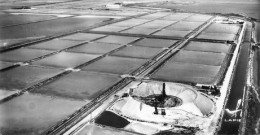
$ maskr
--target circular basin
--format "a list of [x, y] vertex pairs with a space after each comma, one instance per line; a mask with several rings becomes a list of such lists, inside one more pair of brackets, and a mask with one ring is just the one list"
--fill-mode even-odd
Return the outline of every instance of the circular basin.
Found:
[[129, 89], [129, 96], [124, 97], [119, 100], [111, 107], [110, 106], [110, 110], [120, 115], [130, 119], [135, 120], [151, 122], [172, 122], [175, 120], [179, 121], [182, 120], [186, 121], [193, 119], [193, 120], [198, 119], [204, 118], [209, 116], [214, 113], [215, 108], [215, 104], [211, 98], [197, 91], [196, 88], [188, 85], [176, 83], [167, 83], [163, 84], [162, 82], [142, 82], [134, 88]]

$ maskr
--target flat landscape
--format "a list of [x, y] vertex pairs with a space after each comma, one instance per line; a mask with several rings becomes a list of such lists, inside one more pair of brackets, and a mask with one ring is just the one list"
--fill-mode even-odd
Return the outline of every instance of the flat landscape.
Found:
[[260, 134], [260, 113], [259, 48], [260, 16], [259, 12], [260, 4], [257, 0], [237, 0], [219, 1], [194, 0], [190, 1], [182, 0], [170, 0], [166, 1], [150, 0], [120, 0], [116, 1], [108, 0], [51, 0], [47, 1], [39, 0], [6, 1], [0, 0], [0, 134], [7, 135], [17, 134], [21, 135], [36, 134], [87, 134], [91, 135], [108, 134], [247, 134]]

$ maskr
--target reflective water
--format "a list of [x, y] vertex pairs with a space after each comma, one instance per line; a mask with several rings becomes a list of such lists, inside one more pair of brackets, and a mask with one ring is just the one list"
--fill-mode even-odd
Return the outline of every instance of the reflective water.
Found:
[[0, 14], [0, 19], [1, 17], [0, 23], [0, 27], [10, 26], [12, 25], [23, 24], [33, 22], [47, 20], [58, 18], [56, 16], [48, 15], [41, 15], [37, 14], [39, 15], [27, 14], [9, 14], [5, 13], [7, 14]]
[[20, 48], [22, 49], [18, 49], [14, 50], [1, 53], [0, 54], [0, 60], [4, 61], [15, 62], [22, 62], [30, 60], [38, 57], [43, 56], [50, 53], [54, 52], [55, 51], [43, 50], [34, 49], [26, 48]]
[[88, 41], [93, 40], [104, 36], [106, 35], [98, 34], [84, 33], [78, 33], [74, 34], [62, 37], [60, 39], [75, 40], [79, 40]]
[[142, 16], [138, 18], [145, 19], [154, 19], [162, 17], [169, 15], [170, 15], [170, 13], [162, 12], [159, 12], [155, 13], [143, 16]]
[[122, 31], [121, 33], [136, 34], [141, 34], [148, 35], [156, 31], [157, 31], [157, 29], [151, 28], [147, 28], [135, 27], [137, 28], [133, 28], [126, 30]]
[[27, 47], [32, 48], [41, 49], [54, 50], [60, 50], [70, 47], [74, 46], [78, 44], [82, 43], [82, 41], [73, 41], [65, 40], [53, 39], [55, 40], [51, 40], [44, 42], [40, 42], [42, 43], [34, 44]]
[[116, 36], [110, 35], [112, 36], [108, 36], [104, 38], [98, 40], [95, 42], [113, 43], [116, 44], [127, 44], [134, 41], [138, 39], [137, 37], [122, 36]]
[[152, 21], [141, 25], [137, 26], [137, 28], [142, 28], [157, 29], [162, 28], [167, 26], [173, 23], [175, 23], [175, 21], [161, 20], [154, 20], [156, 21]]
[[101, 59], [83, 68], [82, 70], [92, 71], [101, 72], [111, 73], [118, 74], [125, 74], [136, 69], [146, 62], [148, 60], [144, 59], [130, 58], [124, 57], [120, 57], [108, 56], [106, 57]]
[[162, 18], [159, 19], [166, 20], [179, 21], [193, 14], [187, 13], [173, 13], [175, 14], [171, 14]]
[[35, 61], [31, 64], [35, 65], [48, 66], [53, 67], [68, 68], [72, 68], [87, 62], [100, 56], [101, 55], [95, 55], [79, 53], [63, 52], [57, 54], [38, 60], [39, 61]]
[[205, 22], [194, 22], [182, 21], [180, 22], [179, 22], [168, 27], [165, 29], [174, 30], [188, 31], [192, 31], [193, 30], [204, 23]]
[[98, 31], [113, 32], [118, 32], [126, 29], [129, 27], [119, 26], [107, 25], [105, 26], [99, 27], [91, 30], [94, 31]]
[[77, 134], [82, 135], [136, 135], [135, 133], [125, 132], [126, 131], [115, 130], [111, 128], [103, 127], [95, 125], [91, 124], [93, 125], [88, 125]]
[[123, 21], [116, 23], [111, 24], [111, 25], [116, 26], [129, 27], [141, 24], [146, 22], [150, 20], [144, 19], [138, 19], [132, 18], [134, 19], [131, 19]]
[[138, 58], [151, 58], [157, 54], [163, 51], [163, 49], [157, 48], [142, 47], [136, 46], [129, 46], [127, 47], [122, 49], [110, 55], [115, 56], [131, 57]]
[[169, 62], [167, 63], [155, 73], [150, 77], [152, 78], [165, 81], [177, 82], [196, 83], [211, 84], [215, 82], [215, 78], [217, 75], [220, 69], [220, 66], [203, 65], [199, 64], [182, 63], [176, 62]]
[[67, 116], [71, 114], [85, 104], [83, 101], [67, 100], [59, 98], [50, 97], [31, 94], [25, 93], [25, 94], [14, 99], [8, 102], [2, 103], [0, 106], [0, 123], [1, 133], [4, 135], [9, 135], [14, 134], [18, 135], [41, 134], [50, 127], [54, 125], [61, 120], [66, 118]]
[[170, 61], [173, 62], [183, 62], [192, 64], [198, 64], [209, 65], [220, 66], [222, 65], [226, 57], [226, 54], [222, 53], [203, 52], [195, 51], [187, 51], [184, 50], [180, 51], [175, 55], [172, 57]]
[[232, 45], [228, 44], [220, 43], [202, 42], [190, 41], [192, 42], [190, 42], [182, 49], [186, 50], [195, 51], [210, 52], [228, 53], [230, 53]]
[[153, 35], [161, 36], [165, 36], [178, 37], [184, 37], [192, 31], [184, 31], [176, 30], [172, 31], [174, 30], [170, 30], [164, 29], [166, 30], [162, 30], [158, 32], [157, 32], [154, 34]]
[[257, 43], [260, 43], [260, 23], [256, 23], [256, 30], [255, 39]]
[[21, 66], [2, 72], [0, 72], [0, 89], [13, 90], [21, 89], [25, 88], [50, 77], [52, 77], [61, 72], [61, 70], [57, 69], [44, 68], [28, 66]]
[[115, 44], [104, 43], [96, 42], [93, 42], [86, 44], [70, 49], [66, 51], [73, 52], [87, 53], [94, 54], [102, 54], [107, 53], [111, 51], [120, 47], [121, 47], [121, 45]]
[[[248, 43], [243, 43], [242, 45], [241, 52], [239, 55], [239, 57], [236, 69], [234, 76], [234, 80], [233, 80], [229, 97], [225, 109], [226, 110], [224, 115], [223, 122], [221, 126], [220, 134], [238, 134], [238, 132], [241, 120], [241, 115], [242, 103], [238, 100], [243, 100], [244, 89], [246, 85], [247, 71], [248, 60], [249, 54], [250, 44]], [[233, 110], [233, 114], [232, 112]]]
[[172, 45], [177, 42], [177, 40], [173, 40], [161, 39], [150, 38], [147, 38], [140, 40], [132, 44], [138, 46], [153, 47], [163, 48], [168, 47]]
[[115, 113], [109, 111], [106, 111], [102, 112], [100, 116], [99, 116], [95, 119], [95, 123], [99, 124], [113, 127], [118, 128], [123, 128], [129, 124], [130, 122], [126, 119], [115, 114]]
[[232, 41], [234, 40], [236, 36], [235, 34], [221, 33], [209, 33], [203, 32], [196, 37], [196, 38], [205, 39], [220, 40], [225, 40]]
[[200, 22], [204, 22], [208, 20], [213, 16], [210, 15], [196, 14], [194, 15], [193, 15], [189, 17], [184, 19], [186, 21], [191, 21], [194, 22], [192, 21], [196, 22], [196, 21]]
[[73, 31], [86, 28], [90, 26], [106, 20], [108, 20], [108, 18], [93, 18], [95, 17], [90, 18], [86, 18], [80, 17], [82, 18], [74, 17], [68, 17], [66, 18], [61, 18], [54, 20], [47, 21], [35, 23], [28, 24], [10, 27], [0, 28], [0, 39], [15, 39], [33, 37], [40, 37], [53, 35], [57, 34], [61, 34], [66, 32]]
[[214, 23], [212, 24], [204, 30], [206, 31], [204, 32], [213, 33], [224, 33], [237, 34], [239, 29], [240, 29], [240, 26], [236, 24], [226, 24]]
[[68, 98], [85, 100], [90, 101], [95, 98], [100, 94], [110, 87], [122, 79], [119, 76], [115, 75], [105, 74], [93, 73], [81, 71], [79, 72], [74, 72], [67, 75], [45, 86], [40, 88], [33, 91], [35, 93], [40, 93], [46, 95], [62, 97]]

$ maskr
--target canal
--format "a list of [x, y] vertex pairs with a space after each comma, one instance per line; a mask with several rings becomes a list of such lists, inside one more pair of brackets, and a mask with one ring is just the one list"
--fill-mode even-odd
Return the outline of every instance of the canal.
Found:
[[237, 65], [236, 70], [234, 74], [234, 78], [232, 84], [230, 94], [228, 98], [227, 104], [226, 104], [224, 116], [222, 122], [221, 128], [219, 132], [219, 134], [238, 134], [240, 124], [242, 115], [242, 111], [243, 93], [244, 89], [246, 85], [247, 71], [248, 59], [249, 55], [250, 43], [246, 42], [244, 43], [242, 43], [242, 44]]

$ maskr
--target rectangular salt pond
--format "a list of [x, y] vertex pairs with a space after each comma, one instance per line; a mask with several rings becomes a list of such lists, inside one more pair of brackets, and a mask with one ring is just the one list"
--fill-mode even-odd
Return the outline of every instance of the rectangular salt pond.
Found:
[[96, 42], [110, 43], [117, 44], [127, 44], [132, 42], [138, 39], [138, 37], [134, 37], [122, 36], [115, 36], [112, 35], [108, 36], [104, 38], [97, 40]]
[[53, 39], [55, 40], [51, 40], [39, 43], [29, 46], [27, 47], [31, 48], [40, 49], [55, 50], [60, 50], [68, 48], [79, 44], [83, 43], [83, 41], [77, 41], [65, 40]]
[[42, 134], [46, 130], [55, 125], [60, 121], [66, 118], [87, 103], [83, 102], [85, 101], [68, 100], [60, 98], [25, 93], [24, 94], [9, 101], [4, 103], [0, 104], [0, 124], [1, 134], [6, 135], [23, 135]]
[[126, 27], [131, 27], [145, 23], [151, 20], [143, 19], [138, 19], [132, 18], [134, 19], [131, 19], [119, 22], [111, 24], [111, 25], [115, 26]]
[[115, 74], [119, 74], [121, 75], [126, 74], [136, 69], [146, 62], [148, 60], [144, 59], [131, 58], [123, 57], [107, 56], [95, 62], [90, 64], [83, 68], [81, 69], [84, 70], [89, 71], [102, 72]]
[[106, 127], [102, 126], [99, 126], [91, 124], [92, 125], [88, 125], [83, 128], [78, 134], [79, 135], [88, 135], [86, 134], [95, 135], [137, 135], [134, 133], [128, 132], [120, 130], [116, 130], [113, 128]]
[[151, 24], [156, 25], [167, 26], [176, 22], [177, 21], [171, 21], [163, 20], [157, 19], [159, 20], [154, 20], [150, 22], [144, 24]]
[[47, 66], [51, 67], [66, 68], [73, 68], [77, 66], [87, 62], [96, 58], [100, 56], [101, 55], [87, 54], [79, 53], [65, 52], [61, 52], [59, 53], [45, 58], [32, 62], [33, 65]]
[[92, 40], [103, 37], [106, 35], [98, 34], [84, 33], [77, 33], [75, 34], [74, 34], [62, 37], [60, 39], [75, 40], [89, 41]]
[[91, 100], [95, 98], [100, 94], [121, 80], [121, 78], [117, 75], [106, 74], [81, 71], [79, 72], [73, 72], [58, 79], [44, 86], [33, 91], [31, 92], [36, 93], [38, 93], [51, 96], [55, 96], [74, 99], [91, 101]]
[[193, 51], [189, 51], [181, 50], [170, 59], [171, 62], [180, 62], [194, 64], [212, 65], [217, 66], [221, 66], [223, 63], [226, 57], [226, 54], [224, 53], [217, 53], [207, 52]]
[[186, 21], [199, 22], [203, 22], [207, 21], [212, 17], [214, 17], [210, 15], [196, 14], [194, 15], [193, 15], [189, 17], [184, 19]]
[[80, 53], [100, 54], [102, 54], [107, 53], [120, 47], [122, 46], [117, 44], [101, 43], [96, 42], [93, 42], [86, 44], [70, 49], [66, 51]]
[[153, 79], [165, 81], [176, 82], [194, 83], [207, 84], [211, 84], [215, 83], [216, 79], [216, 78], [221, 67], [222, 66], [213, 66], [209, 65], [193, 64], [188, 63], [172, 62], [168, 62], [164, 65], [157, 71], [153, 74], [152, 74], [151, 78]]
[[15, 14], [3, 13], [5, 14], [0, 14], [0, 19], [1, 17], [0, 24], [1, 24], [0, 27], [3, 27], [13, 25], [23, 24], [33, 22], [41, 21], [45, 20], [49, 20], [57, 18], [57, 16], [53, 15], [34, 14]]
[[19, 66], [21, 67], [12, 68], [12, 69], [1, 72], [0, 73], [0, 89], [9, 90], [15, 90], [19, 89], [20, 90], [33, 85], [43, 80], [54, 76], [63, 71], [60, 70], [58, 69], [45, 68], [29, 66]]
[[153, 34], [153, 35], [160, 36], [175, 37], [184, 37], [190, 33], [192, 31], [186, 31], [174, 30], [170, 30], [164, 29], [166, 30], [162, 30]]
[[236, 24], [224, 24], [218, 23], [214, 23], [212, 24], [204, 30], [205, 32], [212, 33], [226, 33], [233, 34], [237, 34], [240, 28], [240, 25]]
[[230, 50], [231, 52], [232, 45], [230, 44], [219, 43], [205, 42], [200, 42], [192, 41], [190, 42], [183, 48], [184, 50], [195, 51], [212, 52], [227, 53], [231, 53]]
[[137, 18], [142, 19], [152, 19], [150, 20], [160, 18], [166, 16], [170, 14], [171, 13], [163, 12], [158, 12], [156, 13], [150, 14], [139, 17]]
[[25, 38], [29, 38], [42, 37], [60, 34], [79, 30], [88, 28], [91, 26], [95, 25], [104, 21], [110, 20], [112, 18], [100, 17], [64, 17], [66, 18], [61, 18], [48, 21], [43, 21], [36, 23], [31, 23], [23, 25], [18, 25], [10, 27], [5, 27], [1, 29], [1, 32], [5, 34], [1, 35], [0, 39], [8, 39]]
[[193, 14], [187, 13], [173, 13], [175, 14], [171, 14], [160, 19], [163, 20], [168, 20], [175, 21], [179, 21]]
[[129, 28], [130, 27], [119, 26], [108, 25], [100, 27], [90, 30], [93, 31], [97, 31], [112, 32], [118, 32]]
[[182, 21], [180, 22], [179, 22], [170, 26], [165, 28], [165, 29], [170, 30], [176, 30], [187, 31], [191, 31], [195, 29], [204, 23], [205, 22], [190, 22]]
[[133, 44], [133, 45], [138, 46], [150, 47], [161, 48], [166, 48], [171, 46], [177, 42], [177, 40], [172, 40], [162, 39], [150, 38], [146, 38], [141, 40], [140, 40], [134, 43]]
[[13, 50], [0, 53], [0, 59], [1, 61], [14, 62], [22, 62], [30, 60], [38, 57], [43, 56], [50, 53], [54, 52], [55, 51], [46, 50], [42, 50], [26, 48], [22, 48], [14, 50]]
[[139, 25], [135, 28], [146, 28], [155, 29], [159, 29], [167, 26], [171, 24], [175, 23], [175, 21], [171, 21], [161, 20], [154, 20], [156, 21], [152, 21], [141, 25]]
[[231, 41], [235, 40], [236, 36], [235, 34], [221, 33], [209, 33], [203, 32], [196, 37], [196, 38], [200, 39], [204, 39], [219, 40], [224, 40]]
[[127, 47], [122, 49], [116, 52], [111, 54], [113, 56], [119, 56], [126, 57], [139, 58], [148, 59], [153, 57], [163, 51], [163, 49], [157, 48], [144, 47], [134, 46], [129, 46]]
[[150, 35], [152, 33], [153, 33], [159, 29], [144, 28], [138, 27], [134, 28], [133, 28], [126, 30], [125, 30], [119, 33], [135, 34], [137, 34]]

